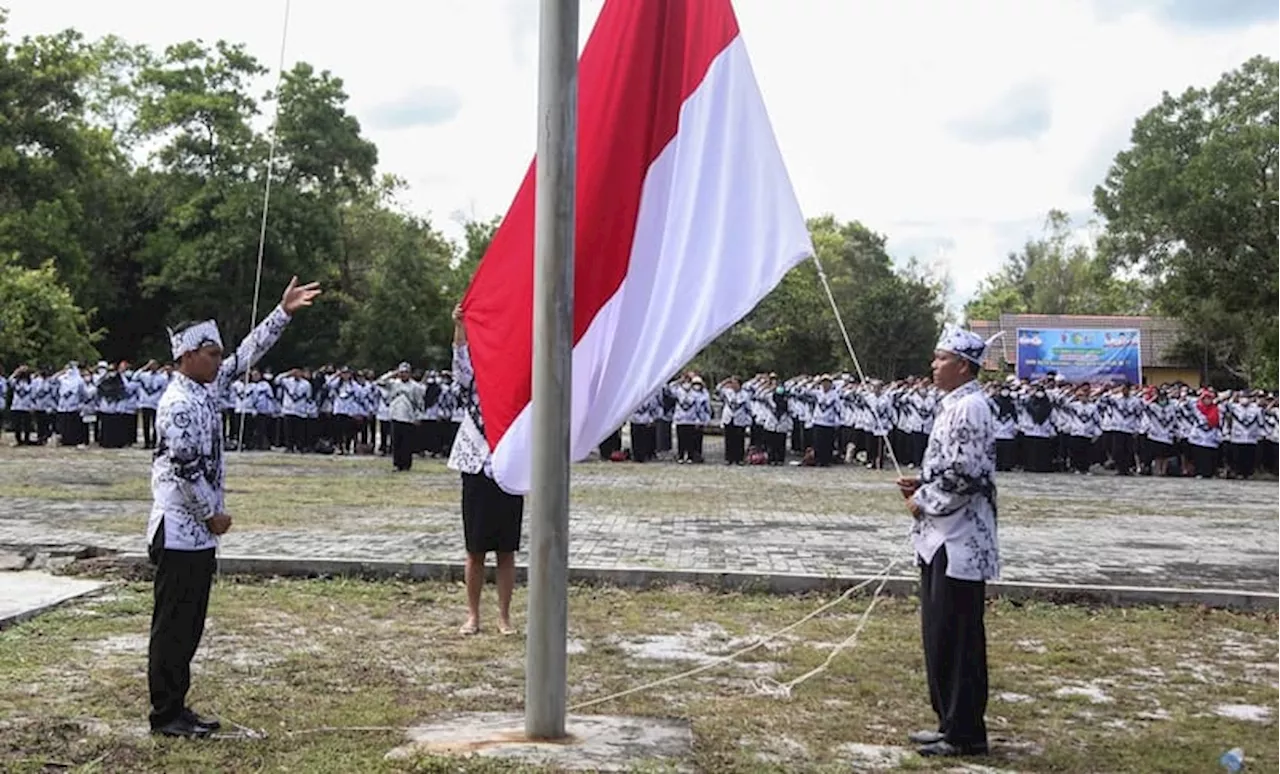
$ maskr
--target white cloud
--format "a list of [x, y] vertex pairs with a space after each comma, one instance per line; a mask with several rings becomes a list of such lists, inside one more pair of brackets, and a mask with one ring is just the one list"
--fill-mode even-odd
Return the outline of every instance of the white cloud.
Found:
[[[896, 258], [912, 254], [949, 270], [960, 302], [1007, 253], [1038, 232], [1050, 207], [1087, 215], [1092, 193], [1136, 117], [1158, 100], [1162, 91], [1209, 84], [1254, 54], [1278, 55], [1276, 15], [1259, 6], [1246, 13], [1206, 15], [1189, 0], [1129, 0], [1121, 5], [1075, 0], [896, 0], [736, 0], [742, 31], [804, 211], [858, 220], [887, 235]], [[344, 79], [353, 110], [380, 151], [380, 167], [411, 182], [410, 202], [453, 236], [461, 231], [449, 216], [459, 210], [483, 217], [504, 213], [530, 160], [535, 145], [537, 0], [366, 0], [357, 5], [314, 0], [292, 4], [287, 61], [305, 60]], [[91, 37], [112, 33], [156, 47], [194, 37], [242, 41], [266, 66], [276, 66], [284, 1], [222, 0], [214, 13], [188, 13], [160, 0], [8, 0], [11, 34], [40, 33], [74, 25]], [[990, 112], [1018, 90], [1034, 95], [1043, 126], [980, 143], [953, 131], [957, 126], [993, 125], [1004, 116]], [[584, 45], [602, 0], [583, 0], [581, 41]], [[428, 120], [410, 121], [411, 108], [424, 104]], [[386, 122], [387, 111], [404, 120]]]

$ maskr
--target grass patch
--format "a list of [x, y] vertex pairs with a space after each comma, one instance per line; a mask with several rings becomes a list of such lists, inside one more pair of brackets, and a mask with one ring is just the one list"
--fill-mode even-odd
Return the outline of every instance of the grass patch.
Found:
[[[270, 734], [261, 741], [171, 742], [145, 736], [145, 650], [150, 590], [146, 584], [123, 584], [113, 596], [64, 608], [0, 634], [0, 770], [34, 772], [53, 762], [110, 771], [157, 772], [186, 770], [348, 772], [520, 770], [491, 760], [384, 762], [383, 754], [403, 741], [398, 733], [286, 734], [318, 726], [409, 726], [449, 711], [515, 711], [522, 705], [524, 640], [486, 633], [465, 640], [454, 633], [464, 601], [460, 585], [432, 583], [223, 579], [214, 592], [210, 623], [196, 666], [192, 704]], [[1022, 771], [1206, 771], [1226, 747], [1242, 746], [1255, 770], [1276, 770], [1276, 618], [1191, 609], [1106, 609], [999, 602], [987, 609], [993, 698], [987, 716], [998, 747], [988, 765]], [[916, 605], [910, 600], [882, 600], [857, 646], [786, 701], [755, 696], [750, 681], [765, 673], [785, 681], [817, 665], [852, 629], [865, 597], [796, 631], [794, 636], [711, 672], [587, 711], [689, 718], [695, 732], [694, 769], [714, 772], [847, 771], [853, 765], [844, 744], [902, 745], [905, 732], [931, 722], [923, 683]], [[721, 594], [689, 589], [627, 591], [606, 587], [573, 587], [570, 592], [570, 703], [588, 700], [689, 668], [796, 620], [822, 601], [816, 597]], [[1219, 704], [1271, 707], [1267, 722], [1235, 720], [1213, 714]], [[516, 610], [524, 612], [524, 592], [517, 590]], [[905, 766], [929, 769], [925, 762], [907, 760]]]

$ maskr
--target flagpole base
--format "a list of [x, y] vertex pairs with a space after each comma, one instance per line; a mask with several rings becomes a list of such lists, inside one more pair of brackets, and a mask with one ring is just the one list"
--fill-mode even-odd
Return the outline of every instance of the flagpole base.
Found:
[[454, 756], [476, 755], [572, 771], [627, 771], [655, 764], [681, 764], [691, 755], [693, 739], [690, 724], [685, 721], [661, 718], [599, 715], [569, 715], [566, 720], [566, 736], [555, 740], [532, 740], [525, 733], [523, 715], [518, 713], [461, 713], [408, 731], [409, 742], [386, 753], [387, 760], [403, 760], [423, 755]]

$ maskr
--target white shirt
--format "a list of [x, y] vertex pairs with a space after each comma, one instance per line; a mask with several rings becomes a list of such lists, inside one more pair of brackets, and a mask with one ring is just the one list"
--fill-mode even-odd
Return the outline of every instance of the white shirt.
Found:
[[920, 486], [913, 497], [922, 512], [912, 529], [915, 552], [926, 563], [931, 563], [938, 549], [945, 545], [948, 559], [947, 576], [963, 580], [991, 580], [999, 577], [999, 557], [996, 510], [994, 426], [987, 399], [976, 381], [970, 381], [950, 392], [942, 399], [940, 411], [929, 439], [921, 469]]
[[229, 393], [232, 383], [266, 353], [279, 338], [291, 318], [278, 306], [241, 343], [234, 355], [224, 360], [214, 380], [205, 386], [175, 371], [158, 405], [156, 423], [158, 441], [152, 467], [153, 504], [147, 530], [149, 544], [162, 522], [165, 529], [165, 548], [171, 550], [198, 551], [216, 547], [218, 539], [207, 527], [207, 520], [224, 511], [224, 469], [221, 408], [224, 396]]

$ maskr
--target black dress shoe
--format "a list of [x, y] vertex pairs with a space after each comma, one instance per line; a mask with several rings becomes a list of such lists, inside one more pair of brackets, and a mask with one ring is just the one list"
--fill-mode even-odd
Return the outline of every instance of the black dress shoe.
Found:
[[927, 730], [921, 730], [910, 733], [908, 736], [909, 741], [918, 745], [926, 745], [945, 740], [945, 736], [941, 731]]
[[210, 731], [217, 731], [221, 729], [221, 723], [215, 718], [206, 718], [199, 715], [189, 708], [183, 710], [181, 717], [193, 726], [206, 728]]
[[922, 757], [947, 757], [978, 756], [987, 755], [989, 751], [987, 744], [953, 744], [945, 740], [940, 740], [935, 742], [921, 746], [917, 751]]
[[203, 738], [212, 733], [212, 729], [194, 724], [184, 717], [180, 716], [164, 725], [152, 728], [151, 733], [157, 735], [181, 738]]

